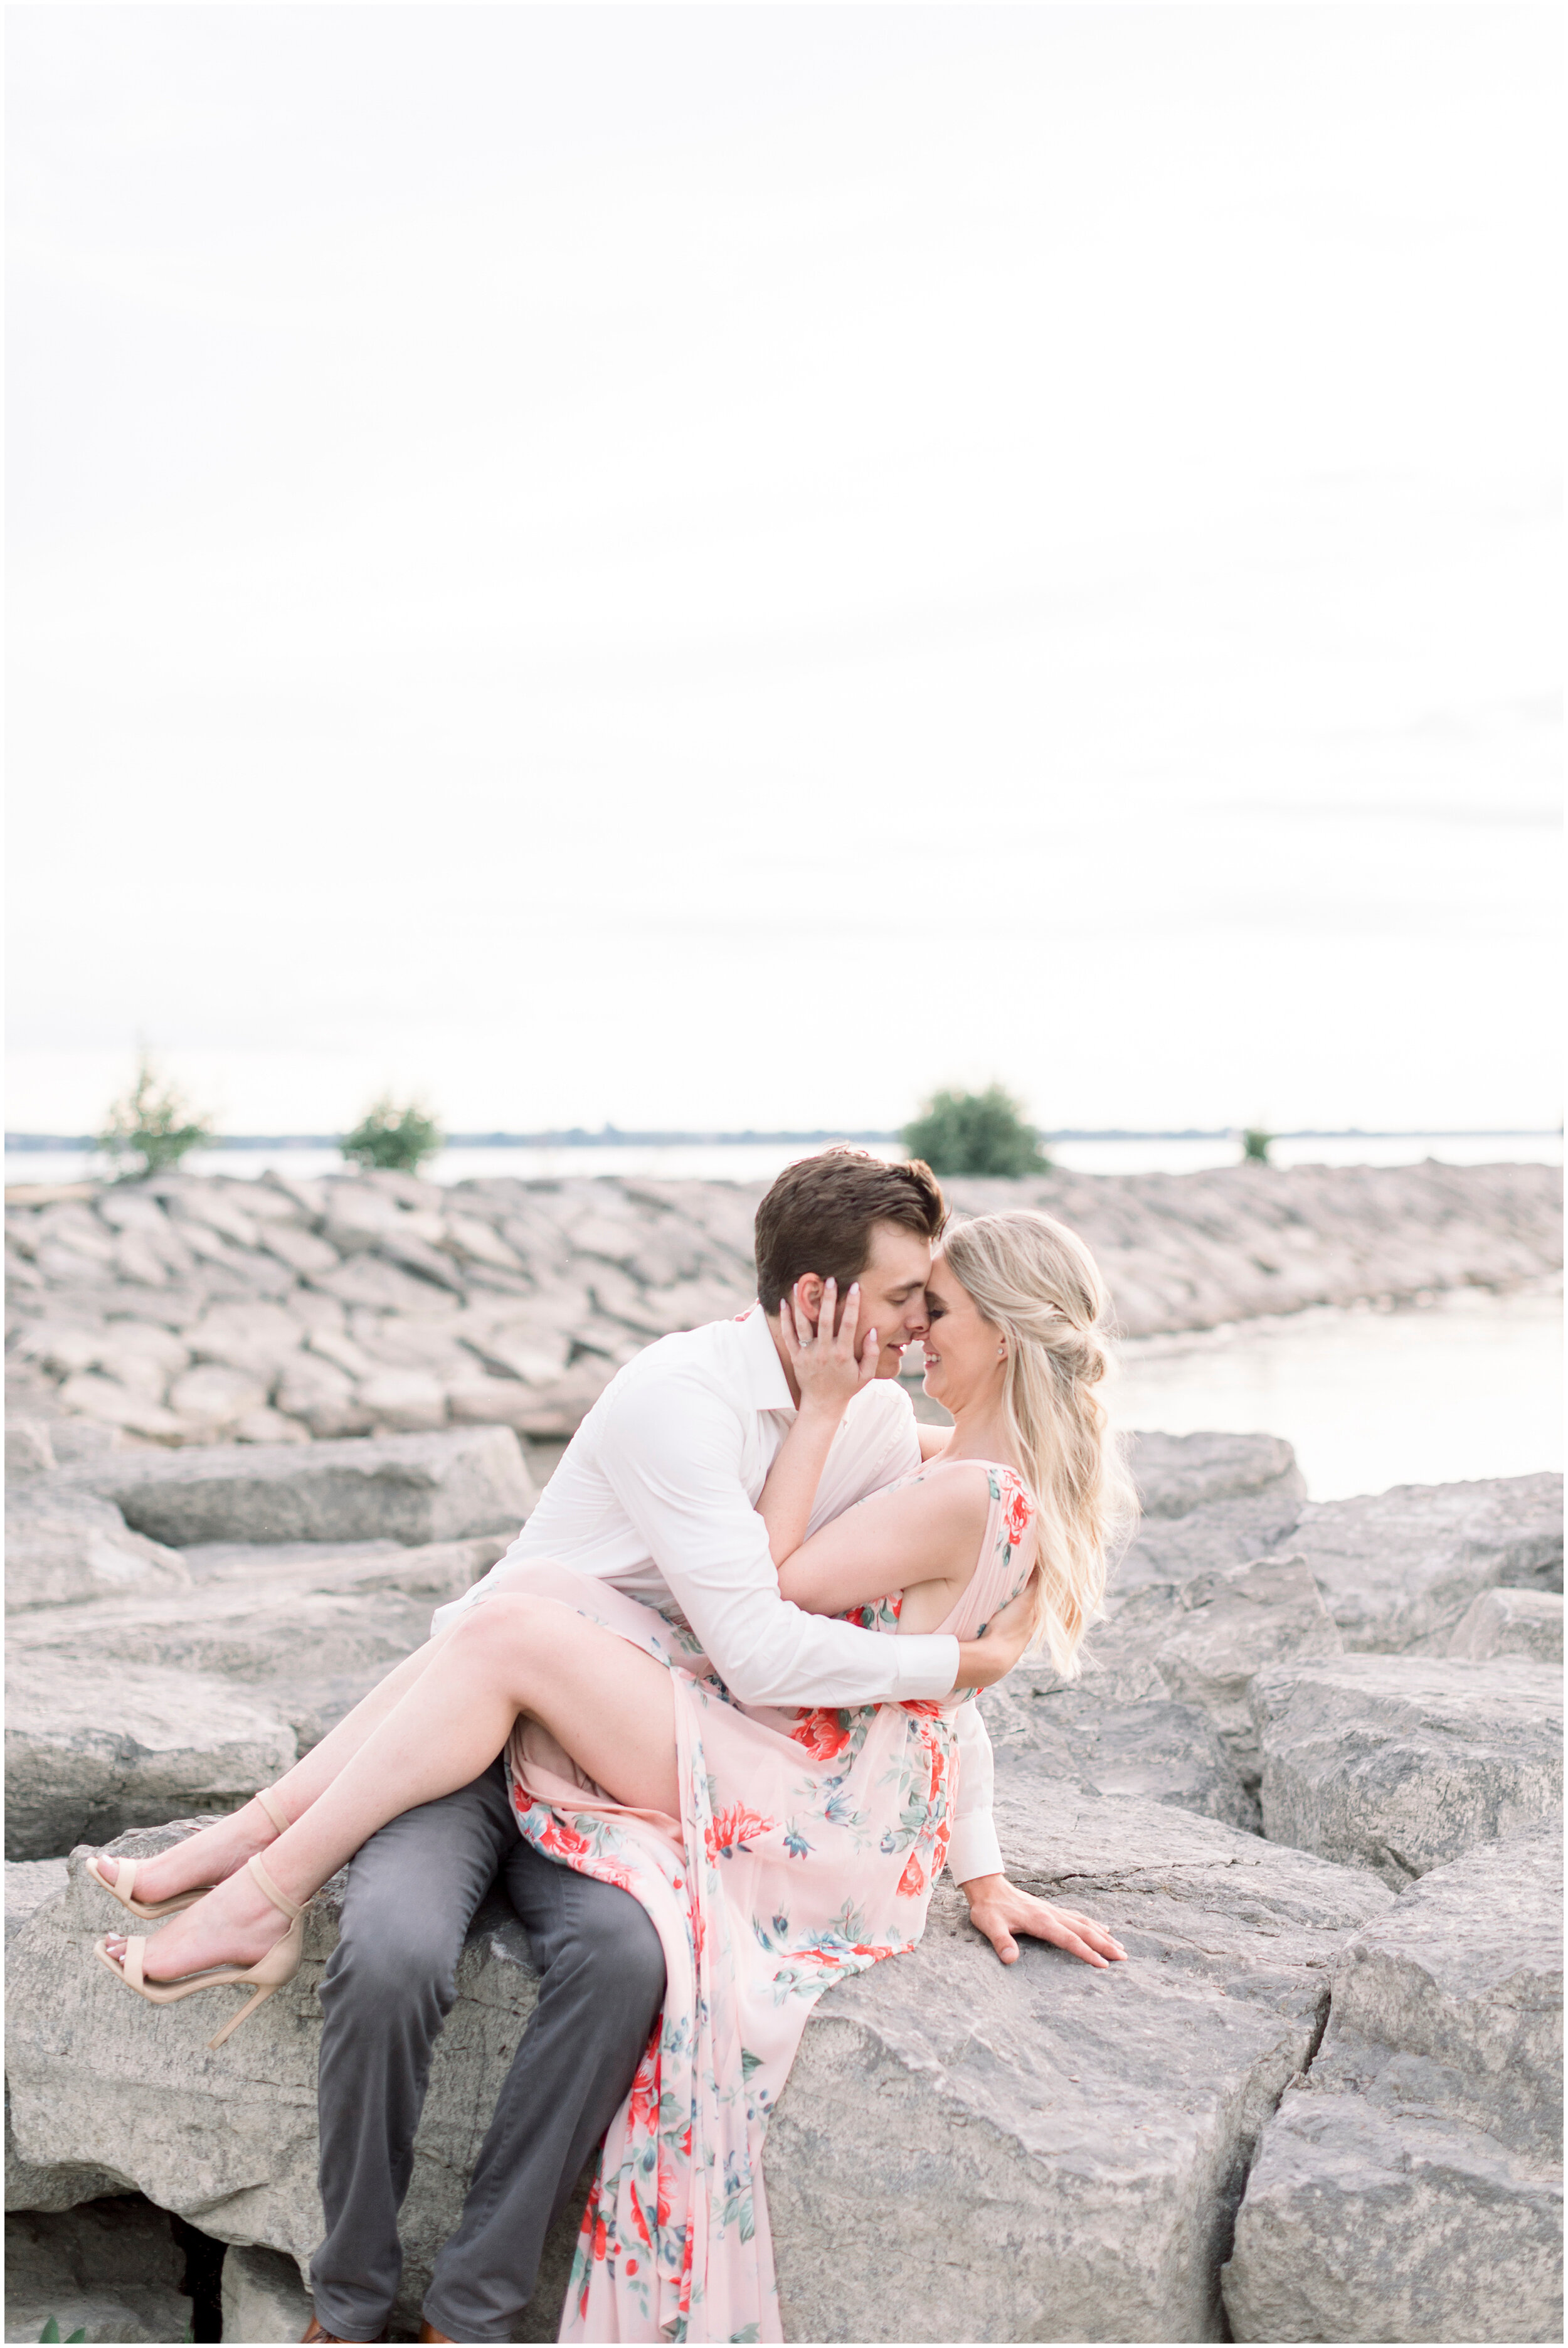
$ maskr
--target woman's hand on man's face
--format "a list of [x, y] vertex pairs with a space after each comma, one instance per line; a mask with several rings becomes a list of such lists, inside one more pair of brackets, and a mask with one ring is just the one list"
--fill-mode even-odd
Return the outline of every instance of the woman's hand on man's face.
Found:
[[836, 1283], [831, 1279], [824, 1282], [815, 1327], [800, 1295], [804, 1282], [799, 1282], [780, 1305], [780, 1330], [800, 1392], [802, 1408], [838, 1417], [854, 1395], [875, 1378], [879, 1351], [878, 1334], [875, 1327], [866, 1331], [863, 1342], [857, 1343], [860, 1305], [859, 1282], [851, 1285], [838, 1317]]

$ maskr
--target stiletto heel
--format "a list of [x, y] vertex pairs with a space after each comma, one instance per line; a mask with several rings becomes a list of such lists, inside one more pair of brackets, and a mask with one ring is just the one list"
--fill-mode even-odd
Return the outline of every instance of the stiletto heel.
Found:
[[230, 1985], [251, 1985], [257, 1993], [208, 2041], [210, 2049], [220, 2047], [245, 2018], [296, 1976], [302, 1958], [303, 1918], [307, 1908], [296, 1904], [277, 1888], [257, 1857], [245, 1863], [270, 1904], [292, 1917], [287, 1930], [257, 1963], [246, 1969], [233, 1966], [212, 1968], [163, 1983], [147, 1982], [143, 1973], [147, 1937], [138, 1935], [128, 1938], [123, 1962], [109, 1955], [106, 1936], [95, 1943], [95, 1954], [124, 1985], [154, 2004], [172, 2003], [201, 1990]]
[[[186, 1909], [215, 1887], [211, 1884], [200, 1886], [160, 1901], [138, 1900], [134, 1895], [134, 1881], [139, 1867], [146, 1862], [132, 1859], [117, 1859], [117, 1876], [112, 1881], [101, 1872], [102, 1853], [95, 1853], [87, 1862], [87, 1873], [138, 1920], [155, 1921]], [[279, 1835], [293, 1822], [287, 1817], [272, 1788], [262, 1788], [253, 1797], [265, 1812]]]

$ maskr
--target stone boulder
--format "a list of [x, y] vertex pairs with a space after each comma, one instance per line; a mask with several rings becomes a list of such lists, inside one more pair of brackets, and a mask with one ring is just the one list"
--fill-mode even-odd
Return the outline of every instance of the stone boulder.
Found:
[[5, 1427], [5, 1475], [7, 1483], [54, 1471], [58, 1463], [50, 1437], [50, 1427], [46, 1418], [7, 1417]]
[[51, 1671], [64, 1683], [86, 1671], [101, 1690], [114, 1687], [125, 1664], [230, 1680], [245, 1701], [289, 1725], [302, 1754], [428, 1635], [432, 1610], [466, 1591], [505, 1551], [506, 1535], [408, 1549], [388, 1542], [362, 1544], [352, 1550], [224, 1544], [187, 1552], [194, 1586], [179, 1597], [112, 1601], [19, 1618], [10, 1653], [18, 1669], [26, 1657], [46, 1686]]
[[1273, 1663], [1332, 1656], [1341, 1653], [1341, 1636], [1304, 1559], [1286, 1554], [1193, 1573], [1178, 1582], [1152, 1583], [1132, 1592], [1106, 1624], [1091, 1634], [1082, 1684], [1089, 1690], [1108, 1672], [1123, 1677], [1140, 1663], [1153, 1666], [1168, 1694], [1184, 1704], [1199, 1706], [1214, 1725], [1245, 1785], [1255, 1793], [1261, 1775], [1261, 1759], [1249, 1702], [1250, 1684], [1257, 1672]]
[[[766, 2172], [788, 2338], [1194, 2340], [1222, 2337], [1217, 2274], [1253, 2149], [1286, 2081], [1304, 2066], [1323, 2024], [1328, 1967], [1345, 1938], [1392, 1902], [1378, 1879], [1152, 1803], [1002, 1788], [1000, 1825], [1014, 1872], [1032, 1891], [1101, 1914], [1132, 1952], [1128, 1965], [1099, 1972], [1033, 1942], [1005, 1970], [967, 1923], [960, 1894], [940, 1890], [921, 1948], [824, 1997], [774, 2123]], [[158, 2011], [127, 1996], [87, 1952], [118, 1911], [83, 1870], [75, 1854], [67, 1890], [36, 1910], [11, 1949], [9, 2050], [18, 2148], [36, 2174], [93, 2159], [212, 2236], [307, 2259], [322, 2230], [315, 2183], [316, 1988], [336, 1930], [335, 1883], [311, 1910], [302, 1974], [216, 2054], [204, 2045], [229, 1993]], [[497, 2091], [535, 1996], [524, 1935], [502, 1908], [483, 1910], [460, 1964], [456, 2006], [437, 2051], [402, 2222], [407, 2258], [400, 2321], [415, 2319], [436, 2248], [451, 2229]], [[520, 2337], [553, 2338], [576, 2225], [571, 2209], [553, 2232], [547, 2269]], [[166, 1834], [126, 1837], [130, 1856], [165, 1845]]]
[[83, 2330], [87, 2341], [168, 2343], [190, 2338], [194, 2306], [183, 2291], [185, 2259], [168, 2214], [138, 2199], [121, 2196], [54, 2212], [8, 2214], [5, 2222], [5, 2341], [36, 2342], [52, 2316], [62, 2341]]
[[514, 1537], [538, 1498], [515, 1434], [497, 1426], [479, 1426], [453, 1431], [294, 1445], [193, 1448], [173, 1454], [124, 1453], [77, 1475], [78, 1483], [118, 1504], [128, 1523], [154, 1539], [179, 1547], [231, 1540], [269, 1542], [391, 1539], [413, 1546], [504, 1531]]
[[1182, 1436], [1143, 1431], [1129, 1438], [1128, 1458], [1146, 1519], [1184, 1518], [1196, 1509], [1224, 1501], [1265, 1495], [1273, 1502], [1305, 1499], [1306, 1485], [1291, 1446], [1281, 1437], [1252, 1433], [1196, 1433]]
[[131, 1529], [113, 1502], [68, 1486], [60, 1478], [38, 1476], [7, 1491], [5, 1507], [6, 1612], [78, 1602], [137, 1590], [171, 1593], [184, 1587], [190, 1579], [178, 1553]]
[[1248, 1793], [1205, 1714], [1188, 1704], [1172, 1702], [1160, 1694], [1126, 1702], [1108, 1701], [1099, 1691], [1074, 1686], [1032, 1691], [1014, 1674], [1006, 1689], [989, 1692], [980, 1701], [996, 1758], [999, 1781], [1019, 1791], [1030, 1785], [1042, 1792], [1054, 1783], [1091, 1794], [1133, 1797], [1179, 1807], [1254, 1834], [1262, 1830], [1256, 1795]]
[[1254, 2147], [1285, 2081], [1307, 2060], [1326, 2003], [1325, 1969], [1347, 1931], [1389, 1904], [1383, 1886], [1166, 1807], [1061, 1792], [1054, 1799], [999, 1787], [999, 1819], [1012, 1876], [1045, 1899], [1092, 1912], [1119, 1934], [1131, 1962], [1099, 1972], [1047, 1946], [1024, 1942], [1018, 1966], [1002, 1969], [964, 1921], [958, 1894], [939, 1894], [921, 1949], [834, 1991], [819, 2004], [774, 2124], [766, 2166], [786, 2338], [802, 2340], [1185, 2341], [1224, 2337], [1215, 2280]]
[[1330, 1661], [1276, 1664], [1257, 1673], [1250, 1696], [1263, 1756], [1261, 1796], [1265, 1835], [1342, 1862], [1373, 1869], [1398, 1890], [1480, 1842], [1517, 1839], [1562, 1818], [1562, 1670], [1512, 1656], [1482, 1662], [1408, 1656], [1346, 1655]]
[[1563, 1478], [1557, 1475], [1541, 1475], [1431, 1486], [1400, 1486], [1379, 1495], [1307, 1506], [1289, 1546], [1304, 1555], [1351, 1651], [1444, 1654], [1457, 1624], [1478, 1594], [1493, 1585], [1560, 1592], [1563, 1586]]
[[[240, 1993], [220, 1992], [161, 2009], [130, 1997], [90, 1956], [91, 1941], [124, 1918], [84, 1870], [85, 1851], [71, 1854], [67, 1889], [34, 1913], [13, 1941], [7, 1980], [8, 2069], [18, 2152], [28, 2174], [47, 2185], [96, 2161], [122, 2190], [132, 2188], [220, 2240], [285, 2253], [302, 2279], [323, 2230], [316, 2181], [317, 1987], [336, 1937], [343, 1879], [334, 1878], [311, 1908], [302, 1972], [215, 2054], [204, 2043]], [[459, 1966], [456, 2003], [436, 2050], [401, 2227], [406, 2260], [396, 2329], [412, 2339], [436, 2249], [456, 2225], [463, 2193], [503, 2077], [538, 1992], [525, 1934], [503, 1902], [492, 1899], [480, 1911]], [[554, 2340], [587, 2178], [548, 2240], [539, 2290], [520, 2338]], [[170, 1828], [121, 1837], [115, 1852], [143, 1856], [178, 1838]]]
[[1552, 1834], [1479, 1848], [1424, 1878], [1346, 1944], [1335, 1966], [1329, 2024], [1319, 2054], [1270, 2120], [1242, 2204], [1223, 2291], [1234, 2337], [1240, 2341], [1538, 2342], [1562, 2339], [1563, 1869], [1559, 1838]]
[[234, 2243], [226, 2252], [221, 2268], [221, 2334], [226, 2343], [289, 2343], [302, 2341], [314, 2310], [296, 2261], [282, 2253], [258, 2246]]
[[51, 1656], [23, 1653], [8, 1664], [5, 1734], [6, 1858], [41, 1859], [82, 1841], [99, 1844], [131, 1827], [151, 1826], [192, 1810], [228, 1811], [291, 1766], [298, 1754], [293, 1728], [227, 1681], [186, 1672], [123, 1664], [106, 1673], [63, 1667]]
[[1143, 1518], [1129, 1549], [1114, 1566], [1109, 1579], [1107, 1602], [1113, 1611], [1125, 1596], [1152, 1582], [1180, 1581], [1195, 1574], [1248, 1561], [1286, 1544], [1305, 1505], [1301, 1498], [1284, 1488], [1201, 1505], [1179, 1518]]
[[1504, 1654], [1521, 1654], [1540, 1662], [1561, 1665], [1563, 1660], [1563, 1597], [1557, 1593], [1510, 1588], [1492, 1588], [1482, 1592], [1463, 1614], [1450, 1639], [1447, 1652], [1452, 1657], [1482, 1660]]

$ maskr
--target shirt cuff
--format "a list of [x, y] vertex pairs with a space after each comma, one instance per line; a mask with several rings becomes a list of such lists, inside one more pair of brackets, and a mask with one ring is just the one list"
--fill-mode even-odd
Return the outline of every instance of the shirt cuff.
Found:
[[921, 1634], [897, 1638], [895, 1643], [896, 1683], [893, 1702], [945, 1697], [953, 1693], [960, 1661], [958, 1641], [948, 1634]]
[[953, 1827], [948, 1854], [948, 1869], [954, 1881], [960, 1884], [979, 1876], [1005, 1873], [999, 1839], [989, 1810], [958, 1820]]

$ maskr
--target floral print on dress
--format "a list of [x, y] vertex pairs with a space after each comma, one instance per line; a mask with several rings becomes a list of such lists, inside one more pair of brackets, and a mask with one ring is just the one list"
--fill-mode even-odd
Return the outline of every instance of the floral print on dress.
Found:
[[[645, 1907], [660, 1934], [666, 1967], [665, 2004], [626, 2100], [608, 2131], [579, 2234], [560, 2337], [592, 2342], [778, 2342], [782, 2337], [762, 2169], [763, 2141], [813, 2003], [833, 1983], [917, 1945], [950, 1836], [957, 1757], [953, 1717], [961, 1698], [755, 1714], [730, 1699], [685, 1624], [567, 1569], [536, 1562], [507, 1582], [555, 1598], [643, 1648], [671, 1671], [682, 1817], [666, 1820], [622, 1808], [584, 1777], [565, 1778], [529, 1756], [522, 1722], [507, 1746], [518, 1829], [557, 1861], [628, 1890]], [[968, 1638], [1022, 1587], [1034, 1563], [1034, 1500], [1012, 1469], [988, 1466], [990, 1504], [975, 1573], [941, 1629]], [[847, 1616], [888, 1635], [897, 1631], [901, 1592]]]

